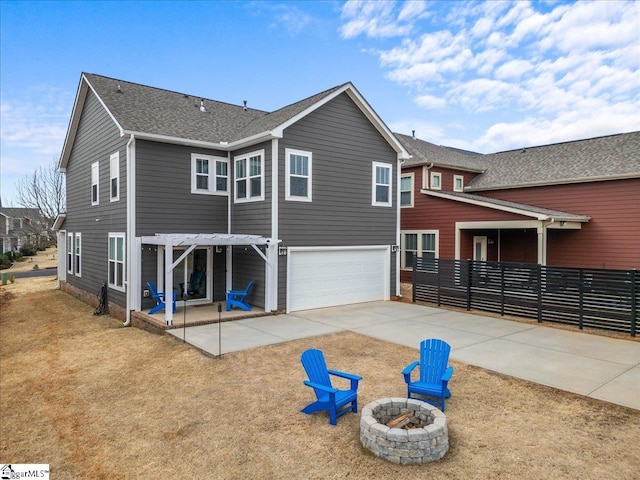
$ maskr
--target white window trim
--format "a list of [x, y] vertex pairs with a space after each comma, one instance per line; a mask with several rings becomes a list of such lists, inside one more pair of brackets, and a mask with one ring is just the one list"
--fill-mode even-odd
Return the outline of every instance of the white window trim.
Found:
[[[120, 197], [120, 173], [119, 152], [116, 152], [110, 156], [110, 180], [109, 185], [110, 197], [110, 201], [113, 202], [119, 201]], [[113, 188], [113, 184], [114, 178], [116, 181], [116, 195], [114, 196]]]
[[411, 199], [409, 204], [405, 205], [402, 204], [402, 200], [400, 200], [401, 205], [401, 208], [413, 208], [414, 206], [414, 189], [415, 175], [412, 171], [411, 173], [402, 174], [401, 177], [400, 187], [401, 189], [400, 195], [400, 199], [402, 199], [402, 193], [406, 192], [402, 189], [402, 178], [405, 177], [410, 177], [411, 181], [411, 185], [410, 190], [411, 196], [410, 194]]
[[[453, 178], [453, 190], [456, 192], [463, 192], [464, 188], [464, 176], [462, 175], [454, 175]], [[458, 179], [460, 182], [460, 186], [458, 189], [457, 185]]]
[[74, 238], [74, 234], [70, 232], [67, 232], [66, 256], [66, 265], [67, 273], [73, 275], [74, 271], [74, 245], [75, 247]]
[[[99, 205], [99, 162], [94, 162], [91, 166], [91, 193], [90, 191], [91, 205], [94, 206]], [[93, 195], [94, 185], [96, 188], [96, 196], [95, 201]]]
[[[430, 172], [430, 189], [435, 190], [442, 190], [442, 174], [439, 172]], [[438, 178], [439, 180], [439, 184], [438, 186], [434, 186], [434, 178]]]
[[439, 230], [403, 230], [399, 233], [401, 233], [401, 269], [411, 271], [413, 267], [406, 267], [406, 256], [405, 252], [406, 248], [406, 234], [417, 234], [417, 250], [416, 255], [421, 256], [423, 252], [422, 239], [422, 234], [435, 234], [435, 259], [439, 258]]
[[[393, 200], [393, 165], [387, 163], [377, 162], [372, 162], [372, 206], [378, 206], [391, 207]], [[378, 202], [376, 199], [376, 188], [378, 185], [376, 181], [376, 169], [379, 167], [385, 168], [389, 170], [389, 185], [384, 184], [384, 186], [388, 186], [389, 190], [388, 201], [386, 202]]]
[[[121, 232], [108, 232], [107, 255], [107, 269], [108, 287], [118, 291], [125, 292], [126, 278], [126, 254], [125, 233]], [[109, 263], [111, 262], [109, 253], [110, 243], [111, 238], [116, 238], [116, 249], [117, 247], [117, 238], [123, 238], [123, 249], [122, 270], [122, 277], [123, 283], [121, 287], [113, 283], [111, 283], [111, 279], [109, 277]], [[114, 269], [114, 281], [116, 276], [115, 274], [116, 269]], [[117, 266], [118, 261], [114, 260]]]
[[[310, 202], [312, 201], [312, 152], [286, 148], [285, 151], [285, 172], [286, 177], [285, 186], [285, 200], [291, 201]], [[296, 155], [308, 157], [308, 176], [298, 175], [292, 175], [290, 172], [290, 155]], [[307, 178], [307, 196], [302, 196], [292, 195], [290, 191], [290, 181], [291, 177]]]
[[82, 263], [81, 259], [82, 245], [82, 237], [81, 233], [75, 233], [75, 239], [73, 247], [74, 267], [74, 275], [78, 277], [82, 277]]
[[[233, 171], [234, 179], [234, 203], [247, 203], [251, 202], [264, 201], [265, 197], [264, 195], [265, 189], [265, 157], [264, 150], [260, 150], [234, 157], [234, 167]], [[260, 195], [255, 196], [251, 196], [251, 186], [250, 165], [249, 158], [260, 156], [261, 173], [260, 174], [261, 185], [260, 190]], [[235, 175], [237, 163], [244, 160], [246, 161], [246, 177], [242, 177], [247, 183], [247, 198], [238, 198], [237, 195], [238, 191], [237, 186], [238, 179]]]
[[[198, 194], [228, 196], [229, 184], [230, 179], [229, 170], [229, 158], [195, 153], [191, 153], [191, 194]], [[197, 188], [197, 176], [196, 167], [198, 159], [209, 161], [208, 185], [208, 189], [201, 189]], [[227, 165], [227, 190], [217, 190], [217, 171], [216, 167], [218, 162], [223, 163]]]

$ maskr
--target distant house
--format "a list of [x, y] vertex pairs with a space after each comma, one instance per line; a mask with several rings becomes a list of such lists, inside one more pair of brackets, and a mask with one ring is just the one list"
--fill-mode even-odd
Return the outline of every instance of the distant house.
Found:
[[[226, 290], [244, 287], [251, 279], [256, 281], [248, 302], [267, 311], [293, 311], [326, 306], [387, 299], [399, 293], [399, 197], [398, 186], [401, 161], [409, 157], [405, 149], [353, 85], [347, 82], [275, 111], [268, 112], [91, 74], [82, 74], [59, 166], [66, 172], [67, 212], [56, 221], [62, 260], [58, 268], [62, 289], [92, 300], [103, 284], [107, 284], [111, 313], [129, 319], [131, 312], [150, 308], [155, 302], [146, 296], [146, 281], [154, 282], [159, 291], [193, 292], [192, 305], [224, 301]], [[169, 307], [164, 314], [168, 325], [173, 315]]]
[[640, 268], [640, 149], [640, 131], [556, 144], [526, 148], [486, 155], [469, 155], [461, 151], [435, 145], [409, 136], [397, 134], [399, 140], [412, 157], [403, 163], [401, 178], [401, 267], [403, 280], [410, 280], [414, 254], [423, 257], [533, 263], [545, 265], [616, 269]]
[[0, 253], [5, 253], [11, 251], [16, 251], [23, 247], [35, 247], [33, 248], [48, 246], [52, 238], [56, 238], [54, 237], [51, 227], [37, 208], [24, 208], [0, 207], [0, 232], [1, 248]]

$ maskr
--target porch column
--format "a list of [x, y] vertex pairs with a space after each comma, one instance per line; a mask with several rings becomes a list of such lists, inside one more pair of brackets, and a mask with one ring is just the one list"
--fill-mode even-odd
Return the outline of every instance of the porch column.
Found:
[[165, 242], [165, 264], [164, 281], [165, 303], [165, 321], [166, 325], [172, 325], [173, 311], [173, 271], [171, 268], [173, 261], [173, 239], [167, 238]]
[[266, 265], [266, 273], [265, 277], [266, 281], [265, 290], [265, 312], [276, 311], [278, 306], [277, 302], [278, 284], [278, 243], [271, 243], [267, 245], [266, 254], [267, 258]]
[[539, 226], [537, 228], [537, 263], [541, 265], [546, 265], [547, 235], [547, 230], [546, 226], [543, 222], [539, 222]]

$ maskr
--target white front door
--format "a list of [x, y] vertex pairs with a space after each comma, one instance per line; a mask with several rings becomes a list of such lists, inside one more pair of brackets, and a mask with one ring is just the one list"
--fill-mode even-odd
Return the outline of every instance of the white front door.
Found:
[[483, 262], [487, 261], [487, 236], [473, 236], [473, 243], [474, 246], [473, 251], [473, 260], [476, 261], [483, 261]]

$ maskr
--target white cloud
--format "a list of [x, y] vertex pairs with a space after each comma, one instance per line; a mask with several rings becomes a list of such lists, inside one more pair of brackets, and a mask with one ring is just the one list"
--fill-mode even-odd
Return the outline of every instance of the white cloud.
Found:
[[408, 1], [403, 3], [399, 10], [396, 1], [380, 0], [376, 1], [358, 0], [349, 0], [342, 6], [341, 17], [345, 22], [340, 29], [340, 33], [343, 38], [352, 38], [362, 34], [372, 38], [381, 38], [401, 36], [411, 33], [414, 28], [414, 22], [428, 15], [426, 1]]
[[0, 103], [0, 148], [2, 155], [1, 170], [2, 196], [4, 201], [11, 201], [15, 194], [15, 183], [23, 177], [32, 173], [41, 166], [45, 166], [59, 157], [66, 133], [74, 96], [74, 92], [69, 92], [47, 87], [25, 89], [19, 97], [9, 97], [3, 93]]
[[[505, 2], [438, 2], [415, 5], [384, 2], [347, 2], [343, 8], [343, 37], [391, 37], [386, 30], [392, 26], [399, 39], [387, 40], [387, 48], [374, 50], [387, 78], [400, 85], [409, 87], [415, 105], [426, 110], [458, 108], [461, 121], [478, 128], [477, 121], [485, 125], [477, 140], [458, 139], [474, 149], [485, 149], [515, 143], [515, 149], [529, 137], [529, 143], [561, 141], [640, 128], [637, 104], [640, 100], [640, 2], [625, 1], [559, 3]], [[398, 10], [408, 12], [413, 7], [416, 13], [399, 15]], [[419, 16], [421, 21], [411, 21], [412, 16]]]
[[445, 107], [447, 103], [445, 99], [438, 97], [426, 94], [415, 97], [414, 102], [418, 105], [426, 109], [439, 109]]
[[0, 107], [0, 122], [2, 126], [0, 133], [0, 138], [5, 147], [15, 147], [28, 148], [39, 154], [56, 155], [60, 152], [67, 128], [69, 114], [72, 104], [72, 96], [67, 92], [38, 90], [28, 92], [19, 99], [3, 98]]

